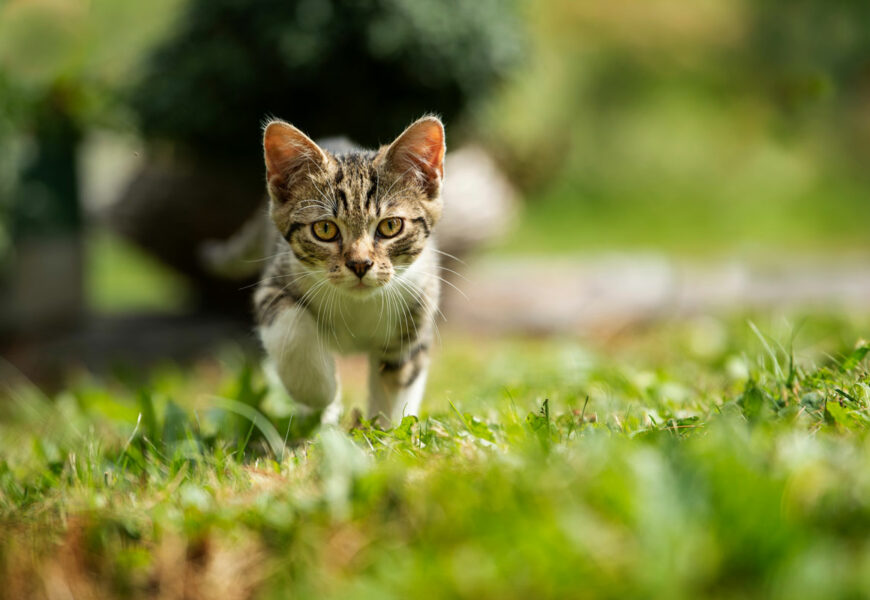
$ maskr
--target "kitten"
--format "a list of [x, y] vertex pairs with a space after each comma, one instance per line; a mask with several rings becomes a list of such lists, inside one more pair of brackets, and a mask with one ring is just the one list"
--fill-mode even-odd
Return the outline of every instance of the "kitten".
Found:
[[293, 400], [307, 411], [319, 413], [324, 421], [336, 421], [340, 412], [339, 390], [333, 353], [366, 353], [369, 357], [369, 416], [387, 423], [418, 412], [423, 397], [439, 299], [438, 252], [432, 234], [442, 212], [441, 192], [445, 149], [444, 127], [438, 118], [427, 115], [409, 126], [393, 143], [376, 151], [353, 151], [335, 154], [323, 149], [294, 126], [275, 119], [265, 127], [264, 146], [270, 218], [280, 237], [274, 254], [253, 297], [260, 339], [280, 378]]

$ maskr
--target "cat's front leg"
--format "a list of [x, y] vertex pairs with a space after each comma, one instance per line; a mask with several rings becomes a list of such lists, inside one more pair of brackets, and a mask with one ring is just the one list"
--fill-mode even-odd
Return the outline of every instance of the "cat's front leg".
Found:
[[424, 395], [429, 365], [429, 351], [427, 343], [419, 343], [406, 354], [397, 359], [374, 355], [370, 356], [369, 391], [369, 417], [396, 424], [406, 415], [417, 415]]
[[332, 354], [323, 342], [316, 321], [308, 309], [297, 304], [289, 297], [270, 296], [267, 291], [262, 291], [255, 300], [260, 300], [255, 305], [259, 322], [259, 333], [264, 347], [281, 381], [292, 398], [306, 414], [319, 413], [324, 422], [336, 423], [340, 415], [340, 401], [334, 359]]

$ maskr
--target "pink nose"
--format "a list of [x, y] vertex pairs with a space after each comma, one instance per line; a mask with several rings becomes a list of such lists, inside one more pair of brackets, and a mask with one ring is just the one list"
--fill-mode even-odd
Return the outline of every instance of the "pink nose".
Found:
[[373, 263], [372, 259], [368, 259], [361, 260], [347, 260], [345, 264], [352, 271], [361, 279], [362, 279]]

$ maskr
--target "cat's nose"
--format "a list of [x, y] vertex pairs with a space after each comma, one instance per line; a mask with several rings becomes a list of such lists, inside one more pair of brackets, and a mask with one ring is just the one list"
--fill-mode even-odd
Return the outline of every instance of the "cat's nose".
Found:
[[367, 258], [362, 260], [347, 260], [345, 264], [352, 271], [361, 279], [362, 279], [374, 262], [370, 259]]

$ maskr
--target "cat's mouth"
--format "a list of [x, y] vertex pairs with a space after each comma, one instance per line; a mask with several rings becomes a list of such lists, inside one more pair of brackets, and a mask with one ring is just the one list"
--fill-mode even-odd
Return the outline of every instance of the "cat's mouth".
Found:
[[344, 290], [354, 295], [364, 296], [372, 293], [383, 287], [387, 283], [378, 279], [357, 279], [346, 282], [339, 286]]

